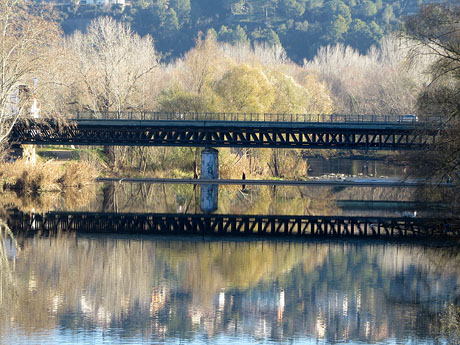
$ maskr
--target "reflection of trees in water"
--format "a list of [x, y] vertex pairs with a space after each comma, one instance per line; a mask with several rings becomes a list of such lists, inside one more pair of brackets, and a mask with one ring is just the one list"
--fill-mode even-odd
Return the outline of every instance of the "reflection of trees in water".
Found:
[[454, 304], [450, 304], [442, 313], [439, 321], [434, 324], [435, 331], [439, 332], [439, 343], [444, 343], [449, 344], [456, 345], [460, 344], [460, 307]]
[[243, 194], [240, 198], [231, 200], [226, 206], [220, 206], [223, 213], [262, 214], [308, 215], [327, 215], [333, 213], [337, 214], [338, 211], [335, 206], [335, 199], [331, 197], [329, 190], [324, 189], [318, 190], [310, 190], [303, 187], [289, 186], [250, 186], [247, 193]]
[[[54, 238], [24, 239], [24, 249], [16, 260], [15, 274], [18, 285], [17, 303], [1, 316], [2, 328], [6, 332], [14, 323], [29, 331], [53, 328], [58, 326], [91, 328], [97, 325], [104, 327], [120, 327], [127, 335], [184, 336], [189, 330], [204, 331], [211, 335], [223, 332], [232, 335], [248, 334], [282, 339], [295, 335], [311, 335], [333, 341], [352, 339], [367, 341], [383, 340], [390, 337], [403, 338], [415, 330], [420, 337], [427, 337], [441, 305], [436, 304], [456, 297], [456, 290], [450, 294], [428, 295], [428, 299], [406, 296], [395, 281], [402, 278], [407, 288], [421, 283], [444, 286], [458, 276], [426, 263], [426, 255], [436, 257], [442, 250], [427, 252], [426, 248], [391, 245], [365, 245], [338, 243], [245, 242], [141, 240], [101, 237], [83, 238], [61, 235]], [[426, 291], [411, 289], [419, 293]]]
[[352, 200], [379, 200], [402, 201], [410, 201], [414, 200], [415, 190], [414, 188], [403, 188], [397, 187], [393, 188], [385, 187], [339, 187], [337, 188], [332, 188], [332, 191], [337, 199]]
[[[108, 183], [97, 191], [97, 185], [91, 185], [82, 189], [69, 189], [62, 193], [42, 193], [38, 195], [18, 195], [14, 193], [5, 193], [0, 205], [6, 208], [17, 208], [22, 211], [45, 212], [55, 210], [117, 212], [193, 213], [200, 212], [200, 191], [197, 185], [178, 184]], [[340, 215], [342, 210], [336, 207], [336, 200], [411, 200], [414, 192], [410, 189], [358, 187], [339, 188], [335, 187], [299, 186], [247, 186], [243, 192], [240, 186], [229, 186], [221, 185], [219, 189], [219, 213], [236, 214], [275, 214], [298, 215]]]
[[[219, 186], [219, 212], [229, 214], [272, 214], [311, 215], [336, 213], [335, 200], [331, 195], [330, 189], [307, 189], [303, 187], [282, 186], [246, 186], [245, 191], [241, 191], [241, 186]], [[193, 185], [179, 184], [106, 184], [103, 190], [101, 198], [101, 211], [108, 212], [125, 212], [194, 213], [200, 210], [200, 199], [199, 188]]]
[[446, 289], [451, 288], [453, 289], [452, 293], [456, 295], [452, 302], [443, 308], [439, 314], [439, 317], [434, 320], [432, 324], [433, 332], [437, 334], [439, 343], [454, 344], [460, 344], [460, 298], [458, 289], [460, 285], [460, 254], [456, 245], [452, 247], [441, 250], [437, 248], [430, 248], [418, 253], [417, 257], [421, 262], [425, 263], [425, 270], [434, 270], [437, 272], [443, 272], [443, 274], [451, 274], [456, 276], [455, 287], [449, 286], [442, 284], [442, 288]]
[[104, 185], [100, 199], [100, 206], [95, 208], [103, 212], [147, 212], [170, 213], [195, 212], [199, 206], [199, 188], [193, 185], [181, 184], [160, 184], [136, 183], [130, 184], [108, 183]]
[[182, 288], [192, 295], [194, 301], [198, 301], [203, 305], [210, 304], [220, 289], [233, 289], [244, 290], [262, 283], [268, 283], [278, 280], [282, 274], [289, 272], [295, 265], [302, 264], [316, 266], [324, 260], [327, 254], [327, 247], [313, 248], [303, 251], [304, 247], [300, 244], [287, 245], [268, 242], [239, 242], [211, 242], [205, 243], [201, 242], [182, 242], [172, 243], [170, 247], [158, 249], [158, 255], [167, 259], [170, 265], [176, 267], [177, 273], [182, 279]]
[[8, 247], [16, 251], [19, 249], [15, 237], [6, 223], [0, 216], [0, 315], [12, 307], [12, 306], [16, 300], [16, 293], [17, 291], [15, 282], [15, 278], [12, 271], [11, 264], [8, 259]]
[[24, 240], [24, 249], [16, 261], [16, 274], [20, 285], [17, 303], [2, 319], [3, 330], [8, 330], [11, 320], [30, 331], [58, 326], [52, 320], [65, 326], [89, 327], [92, 323], [104, 327], [115, 324], [125, 327], [130, 327], [123, 322], [131, 318], [148, 320], [142, 328], [142, 332], [150, 330], [155, 333], [168, 329], [185, 326], [175, 321], [190, 317], [192, 310], [208, 316], [215, 315], [214, 298], [223, 289], [246, 289], [259, 283], [273, 281], [299, 263], [324, 260], [327, 248], [302, 253], [301, 245], [288, 246], [257, 242], [248, 243], [203, 242], [110, 240], [106, 238], [83, 239], [70, 235], [60, 235], [54, 238]]
[[[414, 332], [421, 338], [429, 337], [430, 325], [444, 305], [444, 301], [455, 300], [458, 294], [457, 285], [451, 283], [457, 276], [426, 265], [425, 258], [419, 256], [425, 252], [425, 248], [398, 245], [388, 246], [371, 245], [362, 247], [346, 245], [337, 245], [329, 250], [329, 261], [317, 270], [318, 278], [307, 276], [302, 279], [303, 274], [297, 272], [300, 284], [291, 293], [297, 294], [296, 299], [309, 301], [304, 310], [314, 311], [306, 314], [306, 319], [297, 321], [316, 326], [310, 330], [315, 334], [322, 334], [331, 341], [337, 339], [338, 334], [344, 339], [359, 339], [363, 341], [376, 341], [393, 337], [400, 339]], [[325, 313], [328, 314], [321, 318], [320, 326], [316, 325], [314, 318]], [[311, 301], [313, 295], [315, 300]]]
[[[22, 254], [16, 259], [16, 276], [21, 283], [17, 304], [2, 321], [8, 330], [8, 318], [13, 317], [16, 323], [21, 324], [27, 330], [56, 327], [56, 321], [66, 325], [83, 326], [95, 323], [106, 327], [113, 321], [119, 321], [137, 306], [140, 312], [148, 315], [158, 307], [165, 295], [164, 291], [168, 286], [159, 284], [158, 275], [161, 271], [155, 262], [153, 242], [146, 249], [141, 241], [109, 240], [80, 240], [73, 235], [60, 235], [53, 238], [47, 238], [24, 241]], [[59, 319], [52, 318], [59, 314]]]
[[[219, 192], [218, 213], [229, 214], [275, 214], [298, 215], [342, 215], [342, 210], [336, 206], [336, 200], [368, 200], [413, 201], [415, 197], [415, 189], [403, 188], [361, 187], [296, 186], [247, 186], [243, 192], [240, 186], [232, 186], [220, 185]], [[179, 184], [117, 184], [105, 184], [101, 201], [102, 205], [101, 211], [111, 212], [115, 211], [124, 212], [192, 213], [200, 212], [199, 188], [193, 185]], [[389, 216], [394, 214], [394, 210], [388, 210]]]
[[95, 183], [90, 185], [87, 185], [82, 188], [67, 188], [62, 192], [48, 192], [19, 194], [13, 191], [3, 191], [0, 200], [0, 208], [9, 209], [17, 209], [23, 212], [47, 212], [55, 210], [67, 210], [72, 211], [87, 207], [91, 208], [96, 197], [96, 187]]

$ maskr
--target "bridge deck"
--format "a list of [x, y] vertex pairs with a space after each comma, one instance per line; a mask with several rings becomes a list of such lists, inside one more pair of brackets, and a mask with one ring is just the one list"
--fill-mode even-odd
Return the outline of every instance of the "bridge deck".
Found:
[[427, 124], [422, 122], [412, 123], [384, 122], [360, 121], [362, 122], [281, 122], [273, 121], [269, 122], [259, 121], [224, 121], [198, 120], [194, 121], [190, 120], [140, 120], [118, 119], [109, 120], [105, 119], [73, 119], [80, 126], [90, 126], [104, 127], [108, 126], [121, 127], [169, 127], [186, 128], [190, 127], [205, 128], [262, 128], [305, 129], [313, 128], [324, 129], [355, 129], [370, 130], [388, 130], [392, 131], [397, 130], [407, 130], [411, 131], [418, 129], [426, 128]]

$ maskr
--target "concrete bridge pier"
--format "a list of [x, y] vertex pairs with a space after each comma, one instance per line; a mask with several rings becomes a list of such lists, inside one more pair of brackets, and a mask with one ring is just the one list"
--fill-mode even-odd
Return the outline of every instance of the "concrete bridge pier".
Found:
[[34, 165], [37, 161], [36, 145], [15, 144], [11, 146], [10, 153], [10, 157], [14, 159], [21, 158], [25, 159], [26, 163]]
[[[205, 148], [201, 154], [201, 172], [200, 179], [218, 179], [219, 177], [218, 150], [211, 148]], [[200, 192], [201, 210], [206, 213], [211, 212], [217, 210], [218, 206], [218, 184], [204, 184], [200, 186]]]
[[219, 179], [219, 166], [218, 157], [219, 151], [213, 148], [205, 148], [201, 153], [201, 172], [200, 179]]
[[37, 161], [36, 145], [23, 145], [23, 149], [22, 156], [26, 161], [26, 163], [33, 165], [35, 165]]

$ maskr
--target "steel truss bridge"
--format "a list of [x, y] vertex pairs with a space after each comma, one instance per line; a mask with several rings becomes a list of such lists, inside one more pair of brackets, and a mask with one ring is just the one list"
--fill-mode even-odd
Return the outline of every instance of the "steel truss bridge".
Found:
[[335, 149], [358, 149], [405, 150], [419, 149], [434, 144], [440, 127], [438, 121], [427, 122], [405, 121], [403, 116], [343, 115], [256, 114], [238, 114], [152, 113], [130, 113], [121, 115], [107, 114], [79, 114], [73, 119], [62, 120], [56, 119], [28, 119], [17, 121], [11, 133], [9, 141], [22, 144], [71, 145], [157, 146], [224, 147], [249, 147]]
[[53, 212], [42, 214], [32, 214], [16, 212], [8, 217], [9, 226], [16, 231], [37, 231], [54, 233], [60, 231], [67, 231], [109, 233], [155, 234], [168, 235], [225, 235], [238, 236], [255, 235], [262, 236], [329, 237], [375, 237], [398, 238], [430, 237], [447, 238], [459, 237], [459, 230], [451, 231], [459, 227], [453, 226], [448, 219], [420, 218], [349, 217], [337, 216], [237, 215], [209, 214], [164, 214], [104, 213]]

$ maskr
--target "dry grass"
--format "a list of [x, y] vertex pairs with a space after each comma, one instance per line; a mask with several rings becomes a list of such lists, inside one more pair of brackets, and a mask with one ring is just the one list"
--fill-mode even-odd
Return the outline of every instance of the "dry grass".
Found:
[[58, 178], [62, 175], [62, 168], [54, 164], [46, 163], [37, 163], [33, 165], [22, 159], [18, 159], [13, 163], [4, 163], [0, 165], [1, 176], [4, 183], [4, 186], [26, 192], [36, 192], [40, 190], [45, 190], [49, 191], [54, 190], [60, 190], [60, 187], [57, 182]]
[[93, 182], [97, 177], [99, 173], [95, 166], [88, 162], [84, 161], [80, 161], [78, 162], [70, 162], [65, 165], [65, 169], [62, 176], [57, 180], [61, 185], [67, 187], [76, 187], [80, 188], [83, 186]]
[[32, 165], [21, 158], [13, 163], [4, 163], [0, 164], [0, 179], [3, 185], [3, 189], [13, 189], [28, 193], [36, 193], [40, 191], [61, 191], [63, 187], [76, 187], [80, 188], [85, 185], [92, 183], [98, 174], [97, 168], [87, 162], [72, 162], [65, 164], [53, 161], [44, 162], [38, 162]]

